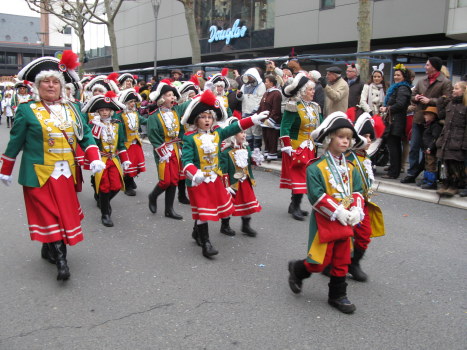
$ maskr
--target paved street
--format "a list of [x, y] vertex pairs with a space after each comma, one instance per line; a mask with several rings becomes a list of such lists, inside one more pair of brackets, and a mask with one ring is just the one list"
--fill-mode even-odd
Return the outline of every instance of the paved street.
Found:
[[[247, 349], [466, 349], [466, 243], [467, 211], [380, 193], [375, 199], [385, 213], [387, 236], [374, 240], [363, 262], [364, 269], [370, 276], [370, 282], [362, 283], [349, 280], [348, 295], [358, 308], [354, 315], [344, 315], [327, 305], [328, 278], [316, 274], [305, 282], [303, 294], [295, 296], [287, 285], [287, 260], [305, 257], [308, 223], [295, 221], [286, 213], [291, 192], [278, 189], [279, 178], [268, 172], [257, 171], [257, 194], [264, 210], [252, 218], [252, 226], [260, 232], [257, 238], [250, 238], [238, 233], [233, 239], [219, 233], [220, 223], [210, 223], [211, 242], [221, 253], [212, 260], [207, 260], [191, 238], [192, 221], [189, 206], [176, 203], [175, 210], [184, 216], [183, 222], [162, 217], [164, 195], [159, 198], [159, 212], [153, 216], [147, 208], [147, 195], [156, 183], [155, 167], [150, 147], [145, 145], [148, 171], [138, 178], [137, 197], [128, 197], [121, 193], [112, 201], [114, 228], [106, 228], [100, 224], [100, 213], [95, 204], [89, 183], [89, 172], [85, 172], [86, 185], [79, 197], [86, 216], [83, 222], [85, 241], [67, 250], [72, 279], [65, 283], [56, 282], [56, 267], [40, 258], [40, 244], [29, 240], [21, 187], [16, 183], [20, 159], [16, 163], [13, 186], [7, 187], [0, 184], [0, 231], [3, 239], [0, 254], [0, 349]], [[8, 130], [3, 123], [0, 127], [0, 152], [4, 151], [8, 138]], [[231, 226], [239, 232], [240, 218], [232, 218]]]

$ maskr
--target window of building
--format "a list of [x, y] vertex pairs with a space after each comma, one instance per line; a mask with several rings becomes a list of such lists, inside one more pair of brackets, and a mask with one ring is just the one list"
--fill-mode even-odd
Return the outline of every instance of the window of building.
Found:
[[6, 53], [6, 64], [17, 64], [17, 54], [15, 53]]
[[335, 8], [335, 0], [320, 0], [320, 9], [322, 10]]
[[275, 0], [254, 0], [254, 30], [262, 30], [267, 29], [274, 28], [274, 16]]
[[72, 32], [72, 28], [69, 26], [65, 26], [63, 30], [63, 34], [68, 34], [69, 36]]
[[0, 64], [5, 64], [5, 56], [4, 52], [0, 52]]
[[73, 47], [72, 46], [71, 44], [64, 44], [64, 47], [69, 48]]
[[458, 0], [458, 5], [459, 9], [461, 7], [467, 7], [467, 0]]
[[26, 65], [33, 61], [35, 58], [36, 57], [32, 55], [28, 55], [27, 54], [23, 55], [23, 60], [22, 58], [23, 64], [24, 65]]

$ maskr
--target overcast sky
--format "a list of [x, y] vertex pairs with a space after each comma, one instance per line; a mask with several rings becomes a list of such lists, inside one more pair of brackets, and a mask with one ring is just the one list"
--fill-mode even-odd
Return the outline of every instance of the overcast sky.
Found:
[[[34, 11], [30, 10], [25, 0], [3, 0], [1, 1], [3, 6], [1, 6], [0, 13], [3, 13], [17, 15], [28, 16], [39, 17], [40, 15]], [[9, 6], [5, 6], [5, 2], [9, 1]]]

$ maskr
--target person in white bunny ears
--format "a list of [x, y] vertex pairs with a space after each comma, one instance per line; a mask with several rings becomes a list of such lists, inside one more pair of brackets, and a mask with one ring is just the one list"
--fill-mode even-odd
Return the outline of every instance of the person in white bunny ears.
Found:
[[384, 77], [383, 68], [384, 70], [384, 63], [382, 63], [378, 66], [373, 66], [373, 71], [371, 75], [370, 81], [364, 85], [361, 95], [359, 106], [364, 112], [368, 113], [373, 116], [379, 114], [379, 108], [383, 105], [385, 97], [387, 86]]
[[[251, 164], [261, 165], [265, 158], [257, 148], [253, 154], [246, 140], [246, 134], [243, 129], [239, 133], [226, 139], [224, 147], [220, 156], [220, 164], [223, 174], [224, 184], [228, 191], [232, 194], [233, 200], [233, 204], [235, 209], [231, 216], [240, 216], [242, 220], [242, 224], [241, 231], [251, 237], [257, 236], [257, 231], [250, 227], [251, 214], [260, 212], [262, 208], [259, 203], [254, 192], [253, 188], [256, 184], [252, 170]], [[229, 236], [233, 236], [237, 233], [230, 227], [230, 217], [222, 219], [221, 232]], [[225, 124], [229, 125], [238, 122], [237, 117], [230, 117]]]
[[180, 123], [194, 126], [195, 130], [185, 133], [183, 140], [183, 149], [182, 156], [183, 170], [186, 180], [192, 212], [192, 217], [195, 222], [192, 237], [202, 249], [203, 256], [209, 258], [219, 253], [213, 246], [209, 239], [208, 221], [217, 221], [221, 219], [230, 217], [235, 210], [230, 192], [226, 189], [222, 180], [223, 174], [219, 162], [220, 148], [223, 140], [255, 125], [259, 125], [268, 115], [267, 111], [243, 119], [224, 128], [215, 128], [215, 123], [223, 121], [227, 118], [227, 113], [223, 105], [211, 90], [205, 90], [202, 95], [195, 97], [185, 111]]

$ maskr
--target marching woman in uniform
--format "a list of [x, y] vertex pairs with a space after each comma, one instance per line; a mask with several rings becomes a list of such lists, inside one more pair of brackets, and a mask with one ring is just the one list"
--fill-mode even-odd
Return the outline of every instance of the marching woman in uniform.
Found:
[[131, 165], [128, 169], [124, 170], [125, 194], [129, 196], [135, 196], [137, 186], [134, 180], [135, 177], [142, 172], [146, 172], [144, 153], [142, 147], [142, 142], [138, 131], [140, 125], [146, 125], [148, 120], [140, 115], [136, 106], [137, 101], [141, 102], [142, 100], [141, 96], [132, 88], [121, 91], [119, 95], [119, 101], [122, 105], [126, 105], [124, 111], [116, 116], [121, 120], [123, 128], [125, 132], [125, 145]]
[[153, 213], [157, 212], [157, 197], [165, 191], [165, 216], [171, 218], [180, 220], [184, 218], [173, 210], [176, 188], [180, 179], [181, 165], [181, 149], [180, 144], [183, 133], [183, 129], [180, 123], [180, 119], [190, 102], [188, 101], [179, 105], [175, 105], [180, 96], [176, 87], [172, 86], [169, 80], [163, 80], [158, 85], [156, 90], [150, 93], [150, 99], [158, 108], [150, 112], [147, 123], [148, 137], [154, 149], [154, 157], [157, 164], [158, 174], [159, 181], [153, 190], [149, 195], [149, 210]]
[[319, 105], [313, 101], [314, 91], [315, 84], [302, 73], [297, 74], [292, 83], [283, 88], [283, 93], [285, 97], [289, 99], [286, 104], [280, 128], [280, 139], [282, 146], [282, 169], [280, 183], [280, 188], [292, 189], [292, 200], [288, 210], [294, 219], [302, 221], [308, 213], [301, 210], [300, 205], [304, 194], [307, 194], [306, 177], [306, 165], [310, 159], [315, 158], [316, 152], [316, 148], [313, 140], [311, 134], [319, 125], [322, 117]]
[[124, 74], [119, 75], [117, 79], [118, 82], [120, 87], [120, 90], [132, 89], [133, 88], [137, 85], [137, 82], [136, 77], [128, 73], [124, 73]]
[[[257, 231], [250, 227], [251, 214], [260, 212], [262, 208], [259, 203], [252, 187], [256, 185], [251, 166], [252, 162], [257, 165], [260, 165], [264, 158], [259, 149], [253, 154], [246, 139], [246, 134], [243, 130], [227, 139], [220, 157], [220, 163], [223, 174], [225, 186], [232, 195], [234, 208], [233, 216], [240, 216], [242, 220], [242, 224], [241, 231], [251, 237], [256, 237]], [[234, 236], [235, 232], [230, 226], [230, 217], [221, 219], [221, 232], [229, 236]], [[231, 124], [239, 120], [235, 117], [230, 117], [227, 123]]]
[[227, 92], [230, 88], [230, 83], [227, 77], [228, 72], [228, 68], [223, 68], [221, 72], [213, 75], [206, 83], [205, 88], [210, 88], [217, 97], [222, 101], [223, 105], [226, 110], [228, 117], [232, 116], [232, 112], [229, 106], [229, 101], [227, 96]]
[[208, 221], [216, 221], [228, 217], [234, 212], [234, 208], [231, 195], [225, 187], [222, 180], [222, 173], [219, 162], [220, 146], [223, 140], [255, 125], [259, 125], [263, 119], [267, 117], [268, 111], [243, 119], [224, 128], [213, 128], [216, 122], [224, 121], [227, 117], [225, 108], [210, 90], [206, 90], [203, 94], [193, 99], [183, 115], [182, 124], [192, 125], [197, 129], [185, 134], [183, 148], [183, 171], [187, 178], [188, 191], [192, 210], [192, 218], [196, 221], [192, 236], [202, 248], [202, 255], [208, 258], [219, 253], [209, 241]]
[[105, 169], [94, 176], [96, 194], [98, 195], [98, 204], [101, 210], [101, 220], [103, 225], [107, 227], [112, 227], [114, 226], [111, 216], [112, 211], [110, 202], [123, 187], [123, 173], [122, 169], [127, 170], [131, 165], [125, 145], [125, 138], [124, 127], [118, 118], [113, 118], [114, 113], [122, 110], [125, 106], [120, 103], [117, 99], [117, 95], [112, 91], [108, 91], [104, 96], [100, 95], [93, 96], [83, 108], [83, 112], [91, 113], [95, 112], [99, 115], [92, 120], [92, 133], [99, 148], [102, 160], [105, 164]]
[[16, 157], [21, 150], [23, 151], [18, 182], [22, 184], [31, 239], [43, 243], [41, 254], [43, 258], [56, 265], [58, 270], [57, 280], [67, 280], [70, 276], [67, 260], [67, 252], [66, 245], [74, 245], [83, 240], [81, 221], [84, 217], [76, 193], [75, 188], [81, 181], [74, 156], [76, 145], [80, 144], [90, 162], [91, 171], [98, 172], [104, 168], [96, 145], [89, 128], [83, 122], [78, 106], [70, 103], [65, 98], [65, 83], [79, 80], [74, 68], [78, 66], [77, 55], [70, 51], [64, 51], [61, 61], [53, 57], [43, 57], [35, 60], [23, 68], [18, 74], [19, 78], [34, 82], [34, 100], [19, 105], [7, 148], [2, 157], [3, 163], [0, 173], [0, 178], [7, 186], [12, 180], [12, 172]]

